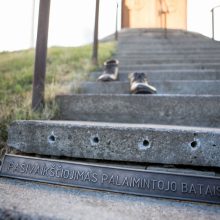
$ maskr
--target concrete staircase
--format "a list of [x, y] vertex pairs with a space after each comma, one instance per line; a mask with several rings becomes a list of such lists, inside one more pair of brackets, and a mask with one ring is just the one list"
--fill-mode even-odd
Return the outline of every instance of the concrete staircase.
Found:
[[[60, 111], [58, 121], [18, 121], [13, 123], [9, 130], [8, 145], [25, 153], [56, 157], [80, 159], [92, 159], [123, 164], [128, 162], [149, 169], [156, 164], [161, 170], [165, 166], [186, 168], [196, 173], [206, 171], [212, 175], [219, 175], [220, 161], [220, 44], [198, 34], [177, 30], [169, 30], [165, 39], [163, 30], [137, 29], [130, 29], [120, 31], [117, 51], [114, 57], [120, 60], [119, 75], [119, 81], [103, 83], [94, 81], [102, 72], [91, 73], [91, 82], [85, 82], [80, 85], [73, 85], [74, 94], [60, 95], [56, 98]], [[146, 217], [158, 219], [188, 219], [220, 219], [220, 210], [218, 206], [202, 204], [163, 200], [128, 196], [117, 194], [97, 192], [91, 192], [87, 193], [78, 189], [65, 189], [59, 190], [53, 186], [42, 186], [33, 182], [28, 190], [27, 184], [21, 188], [27, 195], [22, 201], [27, 202], [34, 193], [32, 188], [37, 187], [41, 193], [52, 200], [60, 197], [59, 206], [64, 211], [69, 205], [63, 196], [68, 193], [70, 205], [79, 202], [80, 206], [70, 208], [75, 214], [74, 218], [87, 217], [85, 209], [98, 219], [109, 219], [113, 217], [117, 219], [146, 219]], [[133, 71], [146, 71], [150, 83], [158, 89], [158, 95], [129, 95], [129, 89], [128, 74]], [[37, 208], [29, 207], [30, 213], [26, 210], [17, 205], [19, 211], [32, 215], [36, 210], [40, 216], [54, 217], [54, 209], [49, 206], [55, 202], [46, 200], [45, 206], [50, 214]], [[16, 191], [23, 182], [19, 181], [15, 183], [11, 180], [3, 180], [0, 186], [5, 187], [9, 185]], [[70, 211], [57, 214], [60, 219], [67, 219], [66, 216], [73, 217]], [[7, 204], [13, 204], [18, 199], [8, 196], [5, 200]], [[56, 193], [53, 199], [51, 194], [50, 190]], [[127, 213], [121, 214], [122, 209], [127, 210]], [[114, 200], [119, 208], [113, 206]], [[93, 209], [89, 204], [90, 200], [93, 204]], [[0, 203], [3, 203], [0, 195]], [[89, 199], [84, 199], [87, 195]]]

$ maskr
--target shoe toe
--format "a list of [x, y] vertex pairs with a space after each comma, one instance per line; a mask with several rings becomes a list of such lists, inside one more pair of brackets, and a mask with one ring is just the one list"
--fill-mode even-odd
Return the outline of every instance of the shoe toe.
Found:
[[134, 94], [154, 94], [156, 93], [156, 89], [153, 87], [149, 85], [147, 85], [143, 83], [137, 83], [136, 85], [131, 88], [131, 92]]
[[98, 79], [98, 81], [112, 81], [113, 80], [111, 76], [108, 74], [105, 74], [101, 75]]

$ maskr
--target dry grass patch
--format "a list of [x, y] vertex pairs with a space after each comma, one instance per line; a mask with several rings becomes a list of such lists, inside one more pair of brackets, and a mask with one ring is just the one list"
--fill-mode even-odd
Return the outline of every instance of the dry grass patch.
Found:
[[54, 98], [57, 94], [70, 92], [70, 86], [72, 82], [76, 82], [80, 83], [81, 81], [86, 80], [90, 72], [102, 67], [102, 63], [107, 59], [111, 57], [115, 50], [115, 42], [108, 42], [106, 43], [100, 43], [99, 50], [99, 66], [94, 66], [91, 62], [92, 46], [88, 45], [79, 47], [69, 48], [57, 47], [49, 48], [48, 52], [45, 97], [46, 101], [44, 110], [40, 113], [32, 112], [31, 108], [32, 88], [32, 83], [34, 64], [34, 50], [28, 50], [16, 52], [6, 52], [0, 53], [0, 74], [1, 78], [0, 83], [0, 155], [2, 148], [6, 145], [7, 135], [7, 129], [9, 124], [14, 120], [39, 119], [51, 119], [56, 115], [57, 107]]

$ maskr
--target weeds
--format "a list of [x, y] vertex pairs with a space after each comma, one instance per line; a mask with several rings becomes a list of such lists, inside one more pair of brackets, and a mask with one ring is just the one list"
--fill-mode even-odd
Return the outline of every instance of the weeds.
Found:
[[100, 43], [99, 50], [99, 66], [95, 66], [91, 64], [92, 45], [88, 45], [80, 47], [71, 48], [55, 47], [48, 49], [47, 68], [46, 78], [45, 99], [46, 104], [44, 110], [40, 113], [33, 112], [31, 109], [32, 83], [34, 64], [34, 50], [30, 50], [15, 52], [6, 52], [0, 53], [0, 156], [1, 154], [1, 149], [6, 145], [8, 125], [14, 120], [45, 119], [51, 119], [56, 115], [57, 107], [54, 98], [57, 94], [66, 93], [70, 92], [70, 86], [72, 82], [79, 83], [87, 78], [89, 73], [90, 72], [102, 67], [102, 63], [107, 59], [111, 57], [115, 49], [114, 42], [110, 42], [106, 43]]

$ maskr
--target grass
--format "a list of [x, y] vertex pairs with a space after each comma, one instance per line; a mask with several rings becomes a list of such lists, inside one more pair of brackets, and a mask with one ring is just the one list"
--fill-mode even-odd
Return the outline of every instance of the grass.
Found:
[[56, 105], [54, 102], [54, 98], [57, 94], [70, 92], [70, 88], [71, 82], [79, 82], [85, 80], [90, 72], [102, 67], [102, 63], [107, 59], [111, 57], [115, 49], [115, 42], [109, 42], [105, 43], [100, 43], [99, 48], [99, 65], [97, 66], [92, 65], [91, 61], [92, 45], [71, 48], [53, 47], [48, 49], [47, 68], [46, 78], [45, 99], [46, 102], [44, 110], [40, 113], [32, 112], [31, 107], [32, 87], [32, 83], [34, 64], [34, 50], [28, 50], [16, 52], [4, 52], [0, 53], [0, 129], [0, 156], [1, 154], [1, 149], [6, 146], [7, 134], [7, 129], [9, 125], [13, 120], [40, 119], [50, 119], [54, 117], [56, 113]]

